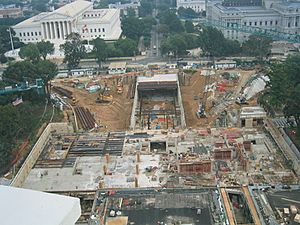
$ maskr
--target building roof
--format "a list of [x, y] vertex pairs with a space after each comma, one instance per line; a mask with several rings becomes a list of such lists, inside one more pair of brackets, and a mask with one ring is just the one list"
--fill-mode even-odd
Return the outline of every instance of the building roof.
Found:
[[111, 69], [126, 68], [126, 64], [128, 63], [125, 62], [112, 62], [111, 64], [110, 62], [109, 69]]
[[67, 4], [56, 10], [52, 12], [43, 12], [39, 14], [21, 22], [13, 26], [13, 28], [22, 28], [28, 26], [40, 25], [40, 20], [44, 19], [47, 17], [58, 15], [68, 18], [69, 17], [71, 18], [75, 16], [81, 12], [88, 9], [88, 8], [92, 8], [93, 5], [92, 2], [85, 1], [81, 0], [77, 0], [69, 4]]
[[7, 186], [0, 186], [0, 198], [1, 224], [10, 225], [22, 224], [23, 225], [72, 225], [77, 221], [81, 214], [80, 204], [80, 200], [77, 198], [47, 193], [24, 189], [11, 187]]
[[59, 8], [52, 13], [56, 13], [68, 16], [73, 17], [85, 9], [86, 9], [92, 6], [93, 4], [94, 3], [82, 0], [78, 0], [68, 4], [64, 5], [63, 7]]
[[22, 11], [22, 9], [20, 8], [3, 8], [5, 9], [0, 9], [0, 15], [4, 15], [17, 13], [21, 13]]
[[262, 107], [258, 106], [255, 106], [251, 107], [243, 107], [241, 110], [240, 117], [241, 119], [248, 118], [262, 118], [266, 117], [266, 113], [264, 109]]
[[171, 81], [177, 81], [178, 79], [177, 74], [156, 74], [156, 75], [149, 77], [138, 77], [137, 80], [138, 83], [151, 82], [161, 82], [166, 81], [164, 82]]

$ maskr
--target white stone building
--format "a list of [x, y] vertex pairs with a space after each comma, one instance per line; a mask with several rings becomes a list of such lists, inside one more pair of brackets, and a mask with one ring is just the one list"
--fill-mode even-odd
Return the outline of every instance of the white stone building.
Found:
[[[245, 27], [253, 27], [287, 33], [295, 35], [300, 34], [300, 2], [295, 2], [280, 0], [243, 1], [244, 4], [233, 4], [237, 1], [232, 1], [232, 5], [229, 0], [224, 5], [224, 1], [215, 0], [211, 0], [207, 5], [207, 20], [217, 22], [226, 26], [230, 26], [236, 24]], [[226, 38], [239, 40], [242, 41], [248, 38], [250, 34], [236, 30], [223, 28], [220, 28]]]
[[179, 9], [181, 7], [186, 8], [190, 8], [194, 10], [196, 12], [200, 12], [205, 11], [206, 7], [205, 5], [206, 1], [204, 0], [178, 0], [176, 1], [177, 5], [177, 9]]
[[58, 9], [52, 12], [43, 12], [20, 23], [12, 27], [16, 33], [16, 35], [22, 42], [27, 43], [33, 42], [34, 43], [42, 40], [49, 41], [57, 45], [63, 43], [67, 35], [73, 32], [79, 33], [83, 39], [91, 40], [99, 37], [105, 40], [115, 40], [119, 38], [121, 34], [120, 13], [118, 9], [93, 9], [93, 3], [91, 2], [81, 0], [77, 0]]

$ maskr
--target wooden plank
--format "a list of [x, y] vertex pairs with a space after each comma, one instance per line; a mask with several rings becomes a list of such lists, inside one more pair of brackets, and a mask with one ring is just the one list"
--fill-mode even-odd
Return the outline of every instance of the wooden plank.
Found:
[[248, 189], [248, 187], [242, 187], [243, 192], [245, 196], [250, 210], [252, 215], [253, 219], [255, 225], [261, 225], [261, 224], [256, 208], [252, 199], [250, 193]]
[[229, 220], [229, 225], [236, 225], [233, 213], [232, 214], [231, 206], [229, 201], [228, 196], [226, 192], [225, 188], [221, 188], [221, 193], [225, 208], [227, 216]]

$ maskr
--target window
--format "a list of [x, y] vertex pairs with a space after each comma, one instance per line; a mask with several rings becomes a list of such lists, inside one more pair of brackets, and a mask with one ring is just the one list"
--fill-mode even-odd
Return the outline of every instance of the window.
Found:
[[260, 26], [262, 26], [262, 21], [259, 22]]
[[267, 26], [267, 21], [265, 21], [265, 25]]
[[289, 21], [288, 23], [288, 27], [291, 27], [291, 23]]
[[34, 36], [34, 34], [35, 33], [31, 32], [31, 36]]
[[270, 21], [270, 25], [273, 25], [273, 21]]
[[247, 22], [244, 22], [245, 27], [247, 24]]
[[39, 35], [37, 34], [39, 33], [35, 32], [35, 36]]
[[30, 34], [31, 33], [27, 32], [27, 36], [30, 36]]
[[41, 36], [41, 32], [39, 32], [40, 37]]
[[97, 29], [95, 27], [94, 32], [97, 32]]
[[22, 37], [22, 33], [20, 33], [19, 36]]
[[23, 36], [26, 36], [26, 33], [24, 31]]
[[98, 28], [98, 32], [101, 32], [101, 28]]
[[93, 31], [93, 29], [90, 29], [91, 34]]
[[105, 28], [102, 28], [102, 32], [105, 32]]
[[249, 22], [249, 25], [252, 26], [252, 22]]
[[296, 20], [295, 25], [295, 27], [298, 27], [298, 22]]
[[277, 19], [275, 22], [275, 25], [279, 24], [278, 23]]
[[254, 25], [257, 26], [257, 22], [254, 22]]

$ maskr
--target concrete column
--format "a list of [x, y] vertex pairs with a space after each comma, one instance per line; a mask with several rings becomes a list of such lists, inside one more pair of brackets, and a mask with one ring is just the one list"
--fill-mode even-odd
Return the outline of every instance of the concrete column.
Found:
[[57, 39], [58, 38], [57, 29], [57, 23], [55, 22], [53, 22], [54, 38]]
[[51, 31], [52, 39], [55, 39], [56, 38], [55, 33], [54, 29], [55, 31], [54, 26], [54, 22], [52, 22], [50, 23]]
[[42, 29], [41, 35], [42, 33], [42, 39], [46, 39], [45, 30], [45, 25], [43, 22], [41, 25], [41, 31]]
[[60, 39], [64, 39], [63, 25], [61, 21], [58, 22], [59, 27], [60, 37]]
[[68, 22], [69, 32], [72, 33], [72, 25], [71, 21]]
[[51, 39], [52, 37], [51, 32], [51, 28], [49, 27], [51, 27], [49, 22], [46, 22], [47, 31], [47, 35], [48, 39]]
[[66, 36], [70, 33], [68, 33], [67, 25], [67, 21], [64, 21], [63, 24], [65, 36]]

